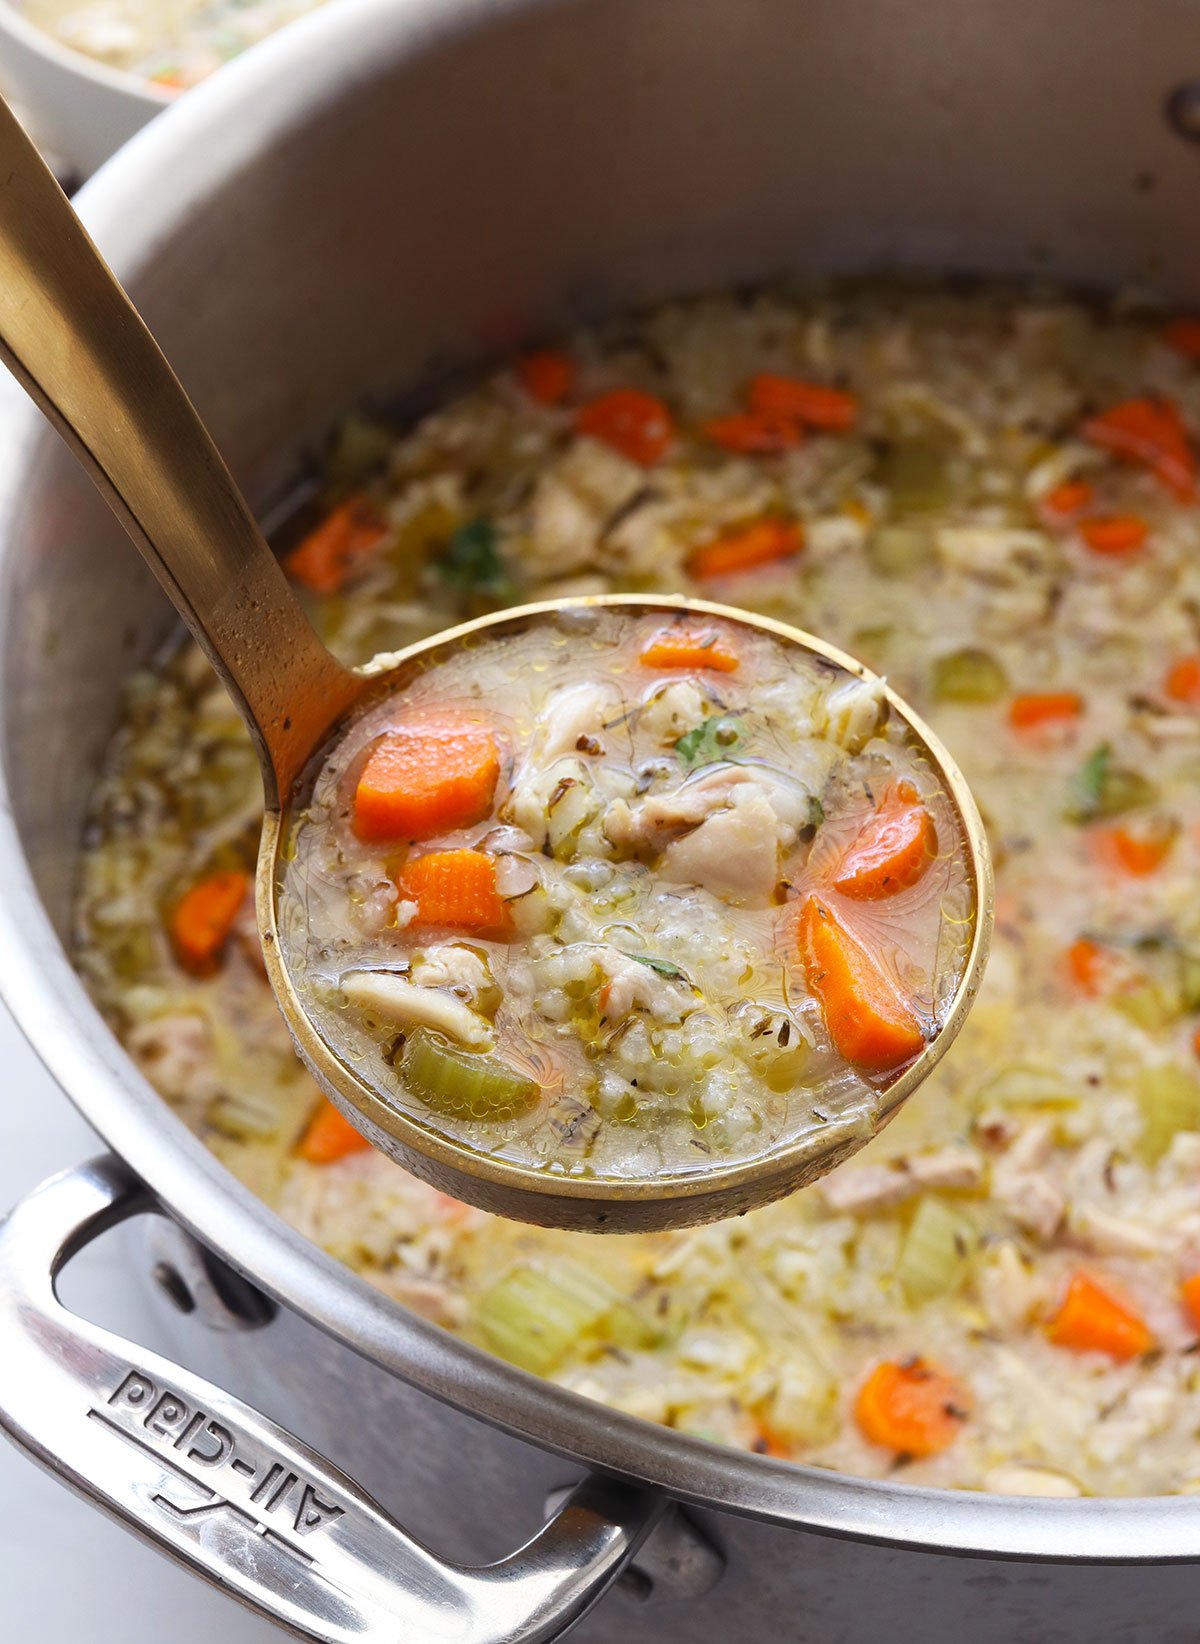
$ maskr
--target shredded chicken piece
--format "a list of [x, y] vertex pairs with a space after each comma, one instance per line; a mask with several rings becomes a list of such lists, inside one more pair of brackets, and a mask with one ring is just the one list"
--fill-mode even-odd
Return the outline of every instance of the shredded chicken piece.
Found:
[[1004, 1209], [1018, 1225], [1042, 1240], [1048, 1240], [1059, 1230], [1066, 1212], [1066, 1197], [1044, 1168], [1050, 1157], [1053, 1140], [1052, 1121], [1041, 1119], [1024, 1128], [1004, 1158], [998, 1161], [993, 1171], [992, 1192], [994, 1201]]
[[462, 944], [448, 943], [424, 951], [414, 956], [410, 975], [412, 983], [422, 988], [451, 988], [472, 1003], [496, 988], [486, 958]]
[[615, 684], [585, 682], [558, 691], [552, 699], [551, 705], [539, 728], [536, 745], [539, 762], [549, 761], [576, 751], [580, 736], [591, 736], [602, 740], [602, 727], [620, 714], [621, 696]]
[[134, 1025], [125, 1036], [125, 1045], [143, 1073], [165, 1095], [201, 1116], [207, 1103], [216, 1096], [220, 1088], [213, 1060], [212, 1031], [206, 1019], [194, 1012], [181, 1012], [154, 1018]]
[[1052, 1469], [1018, 1463], [1005, 1463], [990, 1469], [984, 1476], [982, 1483], [985, 1491], [1006, 1495], [1054, 1498], [1073, 1498], [1082, 1495], [1081, 1487], [1066, 1474]]
[[666, 849], [662, 865], [664, 878], [696, 885], [725, 900], [741, 906], [764, 907], [770, 904], [778, 882], [778, 819], [766, 796], [758, 789], [744, 789], [734, 795], [734, 802]]
[[1099, 1255], [1122, 1255], [1141, 1256], [1162, 1254], [1170, 1248], [1172, 1241], [1159, 1232], [1123, 1219], [1100, 1207], [1088, 1203], [1071, 1206], [1068, 1219], [1070, 1235], [1088, 1250]]
[[643, 1009], [658, 1022], [678, 1022], [690, 1003], [691, 994], [687, 984], [681, 980], [663, 976], [651, 968], [611, 947], [604, 946], [597, 949], [596, 962], [607, 979], [601, 994], [601, 1008], [605, 1021], [612, 1022], [624, 1020], [636, 1009]]
[[980, 1300], [993, 1327], [1007, 1334], [1022, 1330], [1046, 1299], [1047, 1282], [1028, 1264], [1013, 1239], [1003, 1239], [986, 1252], [979, 1271], [978, 1284]]
[[724, 766], [684, 784], [672, 794], [651, 796], [632, 806], [622, 798], [614, 801], [607, 810], [603, 825], [605, 835], [615, 846], [627, 848], [660, 848], [670, 836], [698, 826], [717, 813], [729, 803], [734, 789], [752, 780], [746, 770], [740, 767]]
[[881, 1165], [847, 1165], [833, 1172], [818, 1185], [827, 1206], [837, 1213], [862, 1213], [891, 1208], [919, 1192], [931, 1189], [962, 1190], [975, 1188], [982, 1178], [982, 1161], [976, 1149], [963, 1145], [954, 1145]]
[[387, 1020], [401, 1026], [428, 1026], [442, 1031], [467, 1046], [482, 1047], [491, 1045], [492, 1036], [487, 1024], [471, 1009], [452, 993], [441, 988], [418, 986], [393, 972], [348, 972], [338, 980], [342, 993], [352, 1004], [374, 1011]]

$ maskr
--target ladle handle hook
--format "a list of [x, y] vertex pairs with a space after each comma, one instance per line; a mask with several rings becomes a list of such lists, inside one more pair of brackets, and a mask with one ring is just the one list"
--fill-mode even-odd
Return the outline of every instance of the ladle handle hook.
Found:
[[323, 733], [353, 703], [361, 682], [325, 650], [296, 599], [211, 438], [160, 349], [11, 110], [0, 100], [0, 356], [61, 434], [112, 507], [224, 680], [256, 736], [271, 804], [286, 792]]

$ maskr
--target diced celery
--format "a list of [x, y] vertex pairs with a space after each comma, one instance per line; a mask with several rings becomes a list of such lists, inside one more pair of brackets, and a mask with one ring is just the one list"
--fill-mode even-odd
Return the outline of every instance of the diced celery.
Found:
[[1181, 1010], [1188, 1013], [1200, 1010], [1200, 954], [1185, 949], [1178, 952], [1177, 957], [1179, 997]]
[[478, 1298], [473, 1317], [491, 1350], [509, 1362], [540, 1375], [548, 1374], [578, 1340], [595, 1332], [623, 1301], [606, 1281], [577, 1263], [563, 1261], [542, 1267], [517, 1265]]
[[932, 561], [934, 545], [932, 535], [926, 528], [914, 525], [885, 524], [871, 534], [867, 544], [867, 556], [874, 570], [885, 577], [901, 576], [922, 570]]
[[405, 1086], [431, 1109], [445, 1117], [501, 1122], [510, 1120], [530, 1110], [536, 1104], [542, 1087], [495, 1056], [468, 1051], [453, 1046], [426, 1028], [417, 1028], [409, 1035], [401, 1066]]
[[350, 413], [342, 422], [337, 430], [327, 462], [327, 472], [334, 481], [355, 484], [384, 463], [394, 442], [394, 436], [387, 428], [358, 413]]
[[1177, 1020], [1180, 1013], [1178, 992], [1170, 986], [1147, 982], [1116, 994], [1112, 1001], [1113, 1007], [1137, 1026], [1148, 1032], [1160, 1032]]
[[1078, 1089], [1054, 1069], [1015, 1063], [1002, 1068], [978, 1090], [978, 1098], [982, 1107], [1042, 1107], [1063, 1108], [1077, 1106], [1079, 1099]]
[[1149, 1164], [1157, 1163], [1168, 1149], [1177, 1132], [1200, 1130], [1200, 1080], [1180, 1066], [1167, 1065], [1142, 1069], [1137, 1084], [1137, 1098], [1142, 1117], [1142, 1133], [1138, 1150]]
[[1005, 672], [997, 660], [986, 650], [967, 647], [937, 658], [933, 668], [933, 691], [935, 698], [941, 701], [973, 703], [991, 703], [1003, 696], [1009, 687]]
[[937, 1197], [925, 1196], [920, 1201], [903, 1243], [896, 1271], [910, 1300], [917, 1302], [956, 1291], [964, 1281], [977, 1242], [974, 1226], [963, 1216]]
[[891, 512], [895, 515], [931, 512], [945, 507], [952, 497], [947, 452], [942, 444], [908, 439], [888, 445], [877, 462], [875, 477], [888, 491]]

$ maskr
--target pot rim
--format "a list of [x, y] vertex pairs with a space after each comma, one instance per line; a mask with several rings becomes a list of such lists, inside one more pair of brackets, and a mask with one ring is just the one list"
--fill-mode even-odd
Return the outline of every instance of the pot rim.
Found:
[[34, 55], [41, 58], [63, 73], [135, 102], [145, 108], [148, 114], [167, 108], [178, 94], [130, 71], [115, 68], [74, 48], [63, 45], [24, 16], [14, 0], [0, 0], [0, 33], [8, 35]]
[[[83, 989], [41, 903], [16, 831], [6, 760], [0, 782], [0, 993], [46, 1067], [90, 1123], [192, 1233], [283, 1304], [384, 1370], [467, 1413], [573, 1461], [639, 1480], [683, 1501], [824, 1534], [912, 1548], [1027, 1561], [1168, 1562], [1200, 1558], [1200, 1512], [1189, 1497], [1052, 1500], [1008, 1497], [863, 1479], [729, 1449], [614, 1410], [514, 1368], [410, 1313], [305, 1239], [233, 1178], [139, 1075]], [[79, 195], [80, 213], [120, 275], [133, 281], [193, 204], [211, 195], [246, 157], [247, 110], [254, 109], [253, 152], [265, 150], [318, 106], [392, 58], [410, 66], [464, 34], [546, 7], [582, 6], [590, 0], [343, 0], [303, 18], [223, 69], [143, 130]], [[0, 601], [12, 596], [8, 540], [25, 507], [23, 484], [47, 461], [54, 437], [10, 379], [0, 384], [0, 413], [14, 433], [0, 448]]]

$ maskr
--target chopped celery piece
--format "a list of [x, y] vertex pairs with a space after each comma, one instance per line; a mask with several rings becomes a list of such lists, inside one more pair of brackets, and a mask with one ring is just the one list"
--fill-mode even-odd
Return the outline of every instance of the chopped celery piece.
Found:
[[1066, 811], [1069, 820], [1082, 823], [1117, 816], [1153, 802], [1157, 796], [1156, 786], [1139, 772], [1113, 764], [1111, 746], [1106, 743], [1098, 746], [1087, 759], [1072, 783]]
[[473, 1315], [491, 1350], [509, 1362], [539, 1375], [548, 1374], [577, 1341], [594, 1332], [617, 1309], [627, 1305], [605, 1281], [577, 1263], [563, 1261], [542, 1267], [523, 1265], [512, 1269], [478, 1298]]
[[921, 1199], [902, 1246], [896, 1271], [910, 1300], [917, 1302], [952, 1293], [959, 1288], [965, 1277], [977, 1241], [974, 1228], [967, 1219], [938, 1198], [926, 1196]]
[[978, 1090], [978, 1096], [981, 1106], [1066, 1108], [1078, 1105], [1079, 1095], [1077, 1088], [1055, 1070], [1026, 1064], [1013, 1064], [1002, 1069]]
[[1004, 670], [988, 651], [967, 647], [936, 659], [933, 670], [933, 694], [938, 701], [973, 703], [992, 703], [1008, 692], [1008, 683]]
[[1162, 1031], [1177, 1020], [1180, 1013], [1178, 992], [1168, 987], [1148, 982], [1118, 993], [1112, 1000], [1113, 1006], [1137, 1026], [1148, 1032]]
[[1200, 1130], [1200, 1080], [1179, 1066], [1166, 1065], [1142, 1069], [1138, 1077], [1137, 1098], [1143, 1122], [1139, 1151], [1149, 1164], [1157, 1163], [1167, 1151], [1177, 1132]]
[[890, 510], [893, 515], [931, 512], [945, 507], [952, 498], [947, 450], [942, 445], [909, 440], [888, 445], [877, 462], [875, 478], [889, 493]]
[[922, 570], [931, 562], [934, 544], [931, 532], [920, 526], [890, 524], [882, 526], [872, 534], [867, 543], [867, 556], [874, 570], [885, 576], [901, 576]]
[[406, 1087], [432, 1110], [446, 1117], [502, 1122], [520, 1116], [535, 1105], [542, 1089], [536, 1081], [522, 1074], [494, 1056], [459, 1049], [426, 1028], [417, 1028], [408, 1037], [401, 1068]]
[[359, 413], [351, 413], [341, 423], [336, 432], [327, 463], [327, 473], [333, 481], [354, 485], [383, 464], [394, 444], [394, 436], [387, 428]]
[[1181, 1010], [1188, 1013], [1200, 1011], [1200, 954], [1186, 950], [1180, 950], [1177, 956], [1179, 997]]

